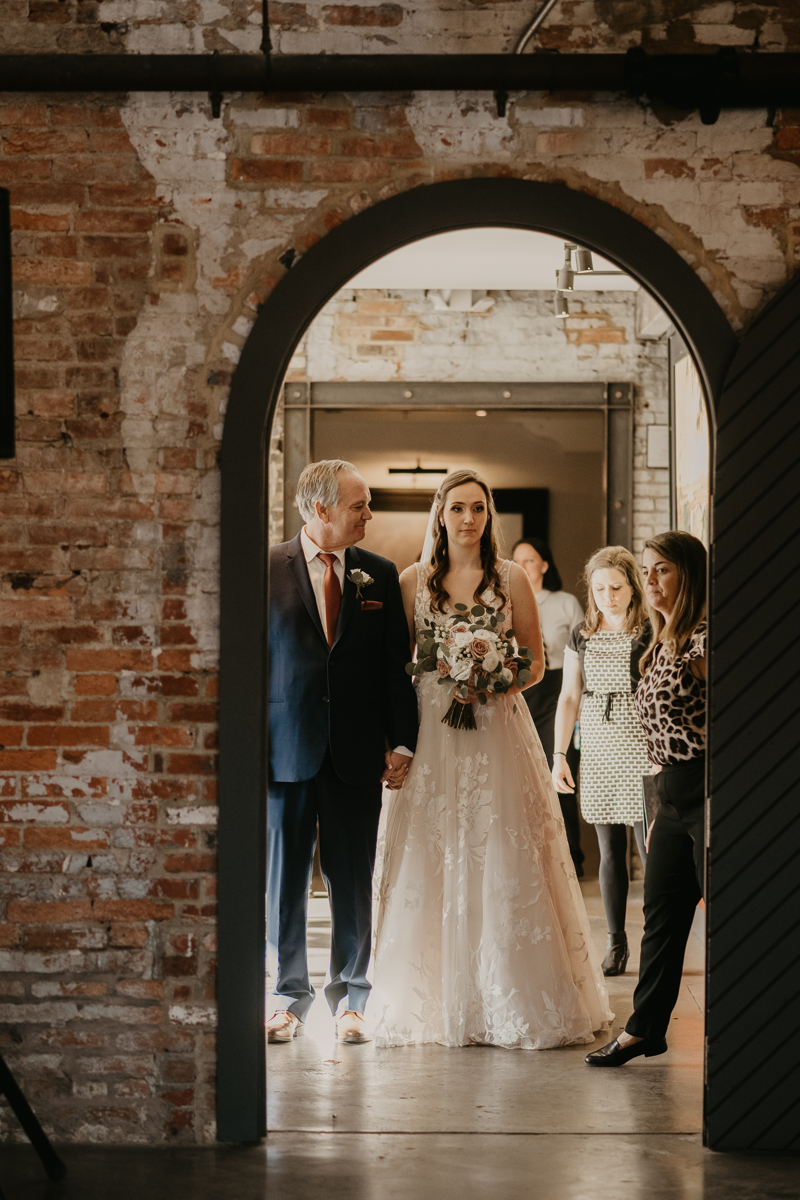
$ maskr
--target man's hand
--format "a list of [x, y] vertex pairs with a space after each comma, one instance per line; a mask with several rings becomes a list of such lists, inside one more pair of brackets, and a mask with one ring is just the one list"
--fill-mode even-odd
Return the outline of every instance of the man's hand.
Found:
[[398, 790], [402, 787], [412, 760], [409, 756], [392, 751], [387, 751], [385, 755], [386, 768], [381, 778], [381, 782], [386, 784], [390, 790]]

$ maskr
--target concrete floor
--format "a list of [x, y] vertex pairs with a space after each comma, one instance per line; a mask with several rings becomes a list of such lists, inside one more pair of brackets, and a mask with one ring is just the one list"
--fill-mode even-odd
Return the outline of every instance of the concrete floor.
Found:
[[[30, 1147], [0, 1148], [0, 1183], [7, 1200], [259, 1200], [376, 1200], [535, 1200], [780, 1200], [800, 1197], [800, 1162], [796, 1159], [711, 1154], [701, 1144], [703, 957], [702, 920], [700, 915], [688, 951], [682, 992], [670, 1033], [668, 1054], [655, 1060], [638, 1060], [617, 1072], [592, 1071], [583, 1064], [586, 1047], [536, 1053], [478, 1047], [455, 1050], [432, 1047], [377, 1051], [374, 1046], [338, 1047], [322, 997], [313, 1007], [304, 1038], [269, 1050], [269, 1136], [265, 1145], [200, 1149], [62, 1148], [70, 1173], [62, 1184], [48, 1184]], [[639, 962], [632, 957], [626, 977], [608, 981], [619, 1028], [629, 1013]], [[312, 905], [315, 968], [322, 971], [327, 933], [326, 904], [318, 899]], [[604, 942], [604, 925], [596, 879], [583, 885], [598, 946]], [[637, 948], [641, 930], [641, 885], [634, 885], [630, 899], [629, 937]]]

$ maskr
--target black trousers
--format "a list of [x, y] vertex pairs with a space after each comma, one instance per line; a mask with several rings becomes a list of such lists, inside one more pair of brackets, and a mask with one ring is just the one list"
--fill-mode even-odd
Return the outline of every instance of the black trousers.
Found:
[[634, 1009], [625, 1030], [634, 1036], [657, 1040], [664, 1038], [679, 993], [685, 950], [696, 908], [704, 893], [704, 829], [705, 759], [666, 768], [656, 777], [660, 804], [653, 826], [644, 885], [644, 906], [645, 924], [641, 952], [639, 981], [633, 997]]
[[328, 892], [332, 916], [331, 979], [324, 992], [333, 1013], [344, 997], [348, 1008], [363, 1013], [371, 987], [366, 976], [371, 952], [372, 884], [382, 792], [380, 783], [362, 786], [347, 785], [336, 774], [328, 752], [319, 773], [310, 780], [295, 783], [273, 782], [269, 786], [268, 821], [267, 939], [270, 958], [277, 958], [277, 981], [275, 992], [279, 1002], [302, 1021], [316, 994], [309, 978], [307, 959], [307, 908], [318, 821], [321, 870]]
[[[540, 683], [522, 693], [533, 720], [549, 765], [552, 767], [555, 741], [555, 716], [564, 673], [561, 669], [548, 669]], [[581, 866], [585, 857], [580, 844], [580, 826], [577, 795], [559, 793], [558, 795], [571, 856], [576, 869]], [[576, 780], [580, 759], [580, 751], [575, 749], [572, 737], [567, 752], [567, 759], [572, 775]]]

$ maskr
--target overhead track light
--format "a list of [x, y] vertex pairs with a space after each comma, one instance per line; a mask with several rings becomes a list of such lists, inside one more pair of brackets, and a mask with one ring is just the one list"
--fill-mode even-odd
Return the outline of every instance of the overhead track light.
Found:
[[576, 268], [578, 273], [583, 273], [594, 272], [593, 263], [591, 251], [582, 247], [576, 247]]
[[555, 297], [555, 316], [560, 319], [568, 317], [570, 313], [567, 296], [560, 292], [556, 292]]

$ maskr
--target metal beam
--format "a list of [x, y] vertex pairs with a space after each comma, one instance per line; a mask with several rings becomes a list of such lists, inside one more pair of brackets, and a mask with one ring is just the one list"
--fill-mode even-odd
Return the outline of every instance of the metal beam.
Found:
[[134, 55], [0, 55], [0, 92], [126, 92], [130, 91], [265, 92], [387, 92], [429, 90], [619, 92], [661, 100], [683, 109], [700, 108], [703, 119], [712, 122], [722, 108], [778, 107], [800, 105], [800, 53], [757, 53], [711, 48], [711, 53], [649, 55], [639, 49], [622, 54], [565, 54], [542, 52], [526, 55], [497, 54], [479, 55]]

